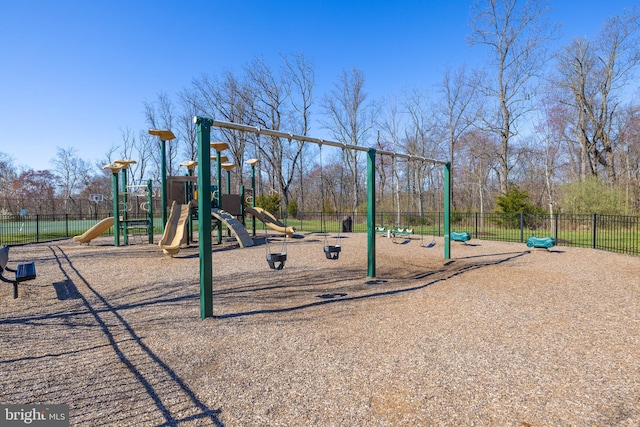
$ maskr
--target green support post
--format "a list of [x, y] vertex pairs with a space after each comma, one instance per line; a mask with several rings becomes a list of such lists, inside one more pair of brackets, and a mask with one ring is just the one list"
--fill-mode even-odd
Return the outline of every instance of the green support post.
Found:
[[[256, 203], [255, 180], [255, 168], [256, 167], [252, 166], [252, 173], [251, 177], [252, 183], [251, 207], [255, 210]], [[252, 236], [255, 237], [256, 235], [256, 220], [254, 215], [252, 215]]]
[[[226, 193], [224, 193], [228, 195], [231, 194], [231, 171], [228, 169], [225, 170], [226, 174], [226, 184], [225, 182], [226, 188]], [[231, 237], [231, 230], [229, 227], [227, 230], [227, 237]], [[220, 207], [222, 207], [221, 205], [220, 203]]]
[[117, 247], [120, 245], [120, 232], [119, 209], [119, 204], [118, 181], [118, 171], [113, 171], [113, 198], [114, 232], [114, 246]]
[[372, 278], [376, 277], [376, 256], [375, 223], [375, 169], [376, 149], [369, 149], [367, 153], [367, 218], [368, 240], [368, 277]]
[[244, 185], [240, 185], [240, 194], [241, 206], [240, 204], [241, 221], [243, 226], [246, 227], [245, 214], [245, 189]]
[[128, 235], [127, 224], [126, 222], [128, 218], [127, 211], [128, 194], [127, 193], [127, 168], [123, 166], [122, 171], [122, 181], [123, 203], [123, 210], [122, 214], [123, 218], [123, 225], [122, 229], [123, 239], [123, 244], [128, 246]]
[[[222, 209], [222, 186], [221, 184], [222, 180], [221, 155], [219, 150], [216, 157], [216, 171], [217, 193], [216, 201], [219, 209]], [[218, 221], [217, 238], [217, 243], [220, 244], [222, 243], [222, 221]]]
[[[187, 244], [190, 245], [191, 243], [191, 215], [190, 206], [188, 206], [189, 212], [187, 220], [185, 226], [186, 224], [186, 228]], [[185, 182], [183, 188], [184, 186], [184, 196], [183, 203], [188, 205], [189, 203], [189, 188], [190, 182]]]
[[147, 233], [148, 231], [148, 240], [149, 244], [153, 244], [154, 221], [153, 212], [153, 195], [152, 180], [149, 179], [147, 182], [147, 207], [148, 205], [147, 214], [147, 218], [149, 223]]
[[161, 196], [162, 212], [161, 210], [162, 218], [162, 232], [164, 233], [165, 228], [167, 220], [167, 184], [166, 161], [166, 141], [163, 139], [161, 139]]
[[198, 196], [199, 246], [200, 272], [200, 318], [213, 317], [212, 254], [211, 249], [212, 241], [211, 234], [212, 230], [211, 209], [211, 203], [209, 195], [211, 176], [210, 143], [211, 119], [195, 116], [194, 121], [197, 127], [198, 153], [198, 172], [197, 181], [199, 197]]
[[124, 245], [128, 245], [128, 232], [126, 222], [128, 218], [127, 207], [128, 200], [127, 183], [127, 171], [130, 166], [137, 163], [136, 161], [128, 159], [124, 159], [122, 160], [118, 160], [113, 163], [116, 167], [120, 167], [122, 174], [122, 182], [123, 206], [124, 208], [122, 213], [123, 221], [123, 225], [122, 229], [123, 239]]
[[[194, 187], [193, 182], [190, 181], [188, 185], [188, 199], [189, 207], [188, 224], [187, 222], [188, 228], [188, 242], [189, 244], [193, 243], [193, 217], [192, 215], [193, 211], [191, 202], [193, 199], [193, 191]], [[189, 177], [193, 176], [193, 170], [189, 170]]]
[[103, 166], [104, 170], [108, 169], [111, 171], [113, 178], [113, 208], [114, 226], [113, 224], [114, 232], [114, 246], [118, 247], [120, 243], [120, 232], [119, 228], [120, 224], [119, 217], [119, 204], [118, 181], [118, 176], [123, 166], [115, 163], [111, 163]]
[[166, 172], [166, 142], [175, 139], [175, 136], [171, 130], [165, 129], [161, 130], [155, 129], [149, 129], [149, 134], [159, 137], [161, 148], [161, 192], [162, 214], [162, 232], [164, 232], [167, 220], [167, 203]]
[[444, 259], [446, 260], [450, 259], [451, 255], [450, 234], [450, 218], [451, 182], [451, 163], [447, 162], [444, 166]]
[[[255, 176], [255, 165], [260, 161], [257, 159], [249, 159], [246, 163], [250, 165], [251, 169], [251, 184], [252, 196], [251, 207], [255, 210], [256, 203], [256, 199]], [[252, 215], [252, 236], [255, 237], [256, 235], [256, 221], [255, 216]]]
[[[190, 202], [193, 200], [193, 190], [194, 186], [192, 181], [190, 180], [185, 183], [185, 203], [189, 205], [189, 213], [187, 223], [187, 243], [190, 244], [193, 242], [193, 225], [192, 210]], [[193, 177], [194, 170], [197, 165], [197, 161], [189, 160], [184, 162], [179, 165], [186, 167], [188, 172], [187, 174], [190, 178]]]
[[[255, 180], [255, 166], [251, 164], [251, 185], [252, 187], [251, 206], [255, 211], [256, 201]], [[256, 220], [254, 215], [252, 215], [252, 236], [255, 237], [256, 235]]]

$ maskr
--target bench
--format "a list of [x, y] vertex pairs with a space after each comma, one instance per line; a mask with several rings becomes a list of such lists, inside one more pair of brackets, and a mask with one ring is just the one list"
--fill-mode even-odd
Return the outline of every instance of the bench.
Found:
[[[17, 269], [8, 268], [7, 265], [9, 258], [9, 247], [5, 245], [0, 250], [0, 279], [4, 282], [13, 284], [13, 299], [18, 298], [18, 285], [19, 283], [35, 279], [36, 275], [35, 263], [33, 262], [18, 264]], [[4, 271], [14, 273], [14, 278], [8, 278], [3, 275]]]
[[549, 249], [555, 246], [555, 239], [551, 237], [540, 238], [533, 235], [526, 241], [527, 247], [532, 248], [542, 248]]
[[466, 232], [457, 232], [454, 231], [450, 232], [450, 239], [454, 241], [459, 241], [465, 243], [470, 240], [470, 233]]

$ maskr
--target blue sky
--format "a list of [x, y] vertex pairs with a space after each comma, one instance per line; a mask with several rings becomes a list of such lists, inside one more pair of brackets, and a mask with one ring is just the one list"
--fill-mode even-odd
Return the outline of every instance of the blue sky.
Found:
[[[357, 67], [365, 74], [367, 91], [373, 100], [410, 87], [431, 88], [439, 82], [444, 67], [477, 66], [484, 62], [484, 50], [467, 46], [469, 8], [473, 0], [375, 1], [325, 0], [309, 1], [130, 0], [0, 0], [0, 151], [11, 156], [16, 166], [49, 170], [57, 148], [75, 147], [82, 158], [89, 161], [100, 159], [111, 146], [121, 142], [121, 129], [146, 130], [143, 113], [143, 101], [153, 101], [161, 91], [173, 96], [202, 74], [217, 75], [224, 70], [239, 71], [258, 55], [275, 65], [279, 53], [303, 52], [315, 62], [316, 97], [328, 90], [342, 71]], [[562, 37], [557, 43], [566, 44], [575, 36], [594, 37], [607, 17], [618, 14], [635, 3], [628, 0], [554, 0], [552, 19], [562, 22]]]

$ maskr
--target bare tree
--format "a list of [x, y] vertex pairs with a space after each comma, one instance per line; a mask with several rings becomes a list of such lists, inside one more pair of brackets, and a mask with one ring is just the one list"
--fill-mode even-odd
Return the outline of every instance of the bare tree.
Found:
[[557, 69], [559, 74], [554, 81], [560, 93], [560, 102], [567, 106], [576, 118], [572, 123], [574, 139], [580, 148], [579, 174], [581, 179], [591, 176], [598, 176], [600, 168], [604, 168], [611, 184], [617, 183], [617, 174], [615, 166], [616, 143], [617, 137], [615, 131], [620, 109], [621, 96], [627, 86], [633, 70], [640, 61], [640, 48], [638, 48], [638, 30], [640, 26], [640, 13], [628, 11], [626, 13], [608, 20], [596, 40], [576, 39], [559, 54]]
[[622, 111], [622, 116], [616, 131], [619, 139], [619, 154], [621, 166], [621, 180], [620, 184], [624, 186], [625, 197], [626, 201], [625, 210], [628, 214], [636, 211], [640, 206], [640, 105], [636, 104], [628, 104]]
[[[200, 110], [206, 115], [226, 121], [247, 124], [251, 122], [251, 93], [247, 83], [230, 71], [225, 71], [220, 79], [206, 76], [194, 81], [196, 101], [192, 103], [196, 110]], [[249, 138], [241, 131], [223, 129], [225, 130], [214, 130], [214, 137], [228, 144], [233, 162], [238, 166], [235, 171], [241, 171]], [[239, 184], [243, 184], [243, 177], [241, 173], [235, 174], [239, 179]], [[185, 97], [185, 102], [189, 101]]]
[[[354, 67], [350, 72], [344, 71], [333, 88], [323, 99], [322, 106], [326, 119], [323, 123], [324, 127], [330, 131], [334, 139], [353, 145], [364, 145], [369, 141], [378, 115], [378, 108], [373, 102], [367, 102], [367, 95], [364, 90], [365, 78], [363, 73]], [[355, 212], [360, 201], [359, 151], [348, 150], [346, 154], [352, 184], [353, 202], [352, 208]]]
[[[385, 209], [387, 205], [387, 201], [386, 197], [387, 191], [387, 184], [390, 183], [390, 178], [393, 172], [393, 160], [387, 156], [376, 156], [376, 175], [379, 180], [379, 184], [375, 186], [377, 191], [376, 200], [376, 204]], [[393, 151], [393, 143], [388, 140], [387, 138], [381, 139], [381, 133], [380, 129], [377, 133], [377, 139], [375, 145], [373, 146], [376, 150]]]
[[58, 177], [48, 170], [37, 170], [28, 169], [23, 171], [13, 180], [12, 185], [17, 197], [17, 203], [16, 210], [26, 209], [29, 213], [48, 214], [55, 212], [55, 187]]
[[197, 140], [197, 130], [196, 126], [193, 122], [193, 117], [200, 113], [198, 106], [197, 93], [193, 90], [188, 90], [184, 89], [179, 95], [180, 111], [177, 118], [177, 131], [180, 139], [183, 143], [183, 151], [181, 154], [186, 158], [183, 160], [197, 160], [198, 151]]
[[[440, 133], [440, 128], [437, 122], [437, 115], [433, 114], [434, 109], [429, 94], [422, 90], [415, 89], [405, 94], [403, 105], [407, 118], [404, 129], [404, 145], [406, 153], [433, 159], [441, 159], [446, 157], [446, 152], [443, 148], [442, 143], [444, 139]], [[418, 209], [420, 216], [424, 213], [427, 200], [425, 200], [425, 185], [432, 192], [432, 200], [435, 196], [435, 189], [439, 186], [438, 179], [439, 175], [434, 169], [434, 165], [430, 163], [423, 163], [409, 162], [407, 166], [407, 178], [409, 185], [409, 192], [410, 200], [419, 200]]]
[[17, 172], [13, 163], [13, 159], [8, 155], [0, 151], [0, 200], [3, 202], [0, 206], [1, 210], [11, 211], [10, 206], [10, 199], [12, 195], [11, 183], [17, 176]]
[[139, 131], [137, 138], [134, 139], [134, 153], [133, 158], [138, 161], [131, 173], [132, 182], [138, 185], [144, 185], [146, 179], [151, 179], [156, 182], [160, 182], [160, 169], [157, 165], [154, 154], [158, 152], [157, 138], [149, 134], [147, 129]]
[[441, 115], [444, 127], [446, 131], [449, 150], [448, 156], [451, 163], [451, 175], [453, 180], [453, 173], [455, 162], [455, 156], [456, 144], [464, 133], [477, 124], [481, 111], [481, 105], [478, 101], [479, 88], [481, 80], [480, 75], [476, 72], [469, 74], [463, 65], [454, 72], [449, 68], [444, 72], [440, 90], [441, 90], [442, 100], [439, 104], [440, 108], [439, 114]]
[[487, 47], [491, 56], [490, 66], [494, 73], [482, 88], [483, 94], [495, 101], [492, 114], [485, 110], [484, 120], [486, 129], [499, 136], [501, 148], [500, 155], [500, 191], [505, 192], [508, 185], [508, 176], [512, 166], [510, 150], [513, 137], [518, 134], [518, 123], [530, 109], [530, 97], [534, 91], [535, 79], [547, 58], [545, 49], [547, 43], [554, 34], [554, 27], [543, 20], [548, 10], [544, 0], [476, 0], [473, 6], [471, 19], [472, 31], [468, 39], [472, 45], [482, 45]]
[[77, 149], [72, 147], [66, 148], [56, 147], [56, 156], [51, 162], [53, 166], [53, 171], [59, 184], [64, 202], [64, 209], [66, 214], [69, 210], [68, 202], [70, 201], [75, 204], [74, 196], [76, 191], [81, 191], [81, 187], [92, 169], [90, 163], [82, 159], [77, 156]]
[[[290, 101], [292, 108], [290, 122], [292, 123], [294, 132], [307, 136], [311, 128], [310, 120], [311, 116], [311, 108], [313, 104], [313, 92], [315, 81], [315, 74], [313, 62], [306, 57], [301, 52], [297, 52], [289, 56], [281, 55], [283, 63], [283, 76], [291, 82]], [[299, 183], [303, 183], [303, 176], [305, 169], [305, 144], [300, 144], [298, 175]], [[299, 185], [300, 206], [304, 206], [304, 185]]]
[[[252, 122], [255, 126], [276, 130], [287, 130], [287, 126], [292, 126], [291, 100], [292, 82], [286, 74], [278, 75], [261, 59], [256, 59], [245, 69], [247, 76], [247, 82], [252, 102], [248, 105], [252, 106], [251, 115]], [[262, 159], [264, 162], [262, 166], [267, 173], [275, 191], [281, 195], [285, 209], [289, 203], [291, 187], [302, 151], [303, 142], [271, 136], [261, 137], [257, 145]], [[295, 104], [300, 106], [305, 104]]]
[[[389, 96], [384, 104], [385, 108], [382, 111], [383, 116], [380, 122], [381, 132], [378, 132], [378, 140], [381, 137], [392, 152], [400, 151], [403, 143], [404, 126], [400, 101], [393, 95]], [[396, 158], [392, 157], [388, 163], [390, 169], [389, 174], [391, 178], [392, 205], [392, 210], [396, 212], [396, 225], [400, 224], [400, 174]], [[383, 161], [384, 157], [380, 156], [378, 169], [384, 179], [382, 181], [381, 190], [384, 189], [386, 178], [386, 172]]]
[[[154, 129], [167, 129], [173, 131], [175, 124], [175, 107], [168, 94], [164, 92], [160, 92], [157, 96], [156, 102], [144, 102], [144, 112], [146, 120], [149, 126]], [[178, 147], [179, 143], [178, 135], [176, 135], [176, 139], [166, 142], [167, 175], [172, 176], [177, 173], [178, 165], [176, 161], [179, 151]], [[161, 154], [159, 148], [154, 151], [154, 158], [156, 161], [157, 170], [161, 168]]]
[[486, 208], [492, 206], [492, 195], [499, 190], [500, 152], [500, 144], [496, 134], [479, 130], [471, 130], [467, 133], [462, 135], [458, 143], [458, 154], [460, 161], [464, 161], [466, 168], [459, 168], [456, 183], [458, 187], [457, 196], [462, 207], [477, 209], [482, 215]]

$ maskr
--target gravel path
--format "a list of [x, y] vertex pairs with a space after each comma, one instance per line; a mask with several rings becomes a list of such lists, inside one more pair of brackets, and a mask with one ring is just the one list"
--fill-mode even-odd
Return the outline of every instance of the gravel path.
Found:
[[[377, 237], [377, 280], [367, 279], [366, 235], [350, 234], [341, 240], [343, 251], [337, 261], [323, 257], [323, 236], [308, 234], [287, 243], [288, 261], [282, 272], [268, 269], [264, 245], [240, 250], [232, 240], [213, 248], [214, 318], [199, 319], [199, 272], [198, 247], [188, 247], [170, 259], [155, 244], [114, 247], [112, 238], [99, 238], [88, 246], [69, 241], [12, 247], [9, 263], [35, 259], [39, 278], [20, 287], [20, 297], [14, 301], [10, 284], [0, 287], [0, 403], [69, 403], [72, 426], [130, 425], [307, 426], [489, 425], [526, 426], [640, 426], [640, 258], [585, 249], [558, 247], [550, 251], [527, 249], [525, 245], [472, 240], [470, 245], [452, 243], [452, 260], [444, 262], [441, 238], [434, 249], [421, 248], [419, 239], [402, 245]], [[273, 241], [270, 251], [280, 251], [279, 242]]]

